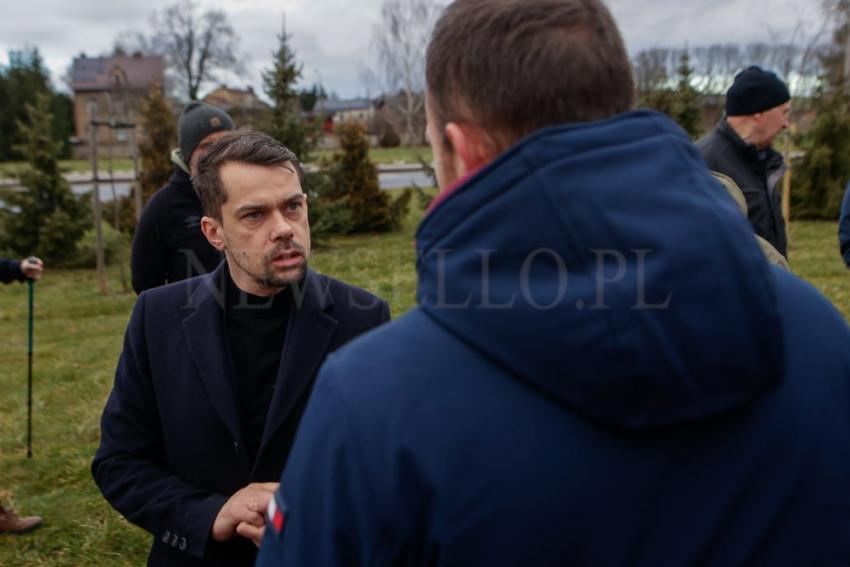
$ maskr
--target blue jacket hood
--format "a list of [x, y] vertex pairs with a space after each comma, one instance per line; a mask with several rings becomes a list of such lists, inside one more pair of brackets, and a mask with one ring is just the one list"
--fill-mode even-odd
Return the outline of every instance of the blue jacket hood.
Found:
[[672, 120], [654, 112], [635, 111], [602, 122], [547, 128], [523, 140], [460, 186], [425, 218], [417, 232], [420, 306], [429, 317], [515, 377], [581, 415], [618, 427], [631, 429], [661, 427], [701, 419], [747, 404], [773, 387], [783, 376], [783, 345], [772, 271], [756, 244], [750, 226], [707, 169], [695, 146]]

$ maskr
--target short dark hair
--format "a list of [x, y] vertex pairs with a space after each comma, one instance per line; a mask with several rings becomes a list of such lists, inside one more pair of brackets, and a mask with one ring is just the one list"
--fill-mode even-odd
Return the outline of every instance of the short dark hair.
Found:
[[224, 135], [213, 143], [209, 151], [198, 163], [198, 172], [191, 182], [201, 201], [204, 215], [221, 220], [221, 207], [227, 200], [227, 195], [220, 178], [220, 170], [223, 165], [232, 162], [266, 166], [280, 166], [291, 162], [299, 177], [299, 181], [303, 181], [303, 170], [295, 153], [270, 136], [257, 132], [238, 131]]
[[614, 19], [601, 0], [457, 0], [447, 7], [437, 23], [427, 51], [426, 76], [431, 114], [441, 132], [448, 122], [470, 123], [486, 131], [501, 152], [531, 131], [550, 125], [600, 120], [631, 109], [635, 99], [634, 79], [630, 61]]

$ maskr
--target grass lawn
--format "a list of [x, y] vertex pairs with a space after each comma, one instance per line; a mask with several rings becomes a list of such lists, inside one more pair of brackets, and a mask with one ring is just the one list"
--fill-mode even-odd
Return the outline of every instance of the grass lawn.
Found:
[[[115, 364], [121, 347], [123, 333], [135, 296], [129, 295], [99, 296], [93, 271], [49, 271], [36, 290], [36, 313], [34, 433], [34, 459], [26, 460], [26, 286], [11, 284], [0, 290], [0, 332], [5, 339], [0, 358], [0, 490], [6, 490], [0, 498], [23, 512], [43, 514], [46, 518], [44, 528], [24, 537], [0, 536], [0, 566], [102, 566], [143, 565], [149, 543], [149, 535], [127, 523], [101, 498], [90, 476], [89, 465], [98, 441], [99, 416], [111, 386]], [[386, 235], [348, 237], [331, 240], [331, 246], [316, 252], [312, 263], [317, 269], [366, 288], [388, 299], [396, 317], [414, 305], [415, 287], [413, 233], [420, 212], [415, 211], [402, 232]], [[850, 319], [850, 275], [838, 257], [835, 223], [796, 222], [791, 229], [791, 264], [797, 272], [827, 294]], [[119, 290], [117, 271], [112, 272], [109, 290]]]
[[[417, 147], [411, 148], [399, 147], [397, 148], [374, 148], [370, 150], [370, 157], [374, 163], [381, 165], [401, 162], [417, 164], [420, 156], [427, 164], [432, 162], [432, 153], [430, 147]], [[60, 160], [60, 166], [64, 172], [87, 172], [91, 170], [90, 160]], [[0, 178], [15, 178], [27, 165], [23, 162], [0, 162]], [[114, 158], [112, 168], [116, 171], [132, 171], [133, 167], [132, 159], [124, 158]], [[311, 161], [316, 162], [323, 158], [330, 159], [335, 152], [331, 150], [314, 151]], [[108, 160], [102, 157], [99, 161], [99, 169], [102, 175], [108, 171]]]
[[[66, 172], [87, 172], [91, 171], [91, 164], [90, 160], [60, 160], [60, 168]], [[26, 162], [4, 162], [0, 163], [0, 178], [16, 178], [20, 171], [26, 169]], [[115, 158], [113, 161], [113, 171], [133, 171], [133, 163], [131, 159], [127, 158]], [[103, 175], [108, 172], [109, 164], [107, 158], [100, 158], [98, 162], [99, 173]]]
[[838, 246], [837, 223], [801, 221], [792, 221], [789, 233], [789, 259], [792, 269], [800, 276], [817, 287], [843, 314], [846, 320], [850, 321], [850, 273], [841, 258]]
[[[369, 155], [372, 161], [377, 164], [391, 164], [401, 162], [415, 164], [419, 163], [417, 158], [421, 157], [427, 163], [431, 163], [432, 159], [432, 152], [430, 147], [424, 147], [408, 148], [404, 147], [390, 148], [374, 148], [370, 149]], [[323, 158], [329, 158], [336, 152], [331, 150], [315, 151], [312, 156], [312, 161], [316, 162]]]

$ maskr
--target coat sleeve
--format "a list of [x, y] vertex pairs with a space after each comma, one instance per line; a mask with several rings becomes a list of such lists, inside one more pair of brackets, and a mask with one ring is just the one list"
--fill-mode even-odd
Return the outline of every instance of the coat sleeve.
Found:
[[197, 558], [203, 558], [210, 542], [212, 525], [227, 497], [200, 489], [180, 479], [168, 471], [165, 464], [162, 434], [158, 414], [158, 410], [149, 368], [144, 325], [145, 295], [141, 294], [137, 301], [125, 336], [124, 347], [117, 366], [113, 389], [107, 401], [101, 420], [101, 443], [92, 464], [92, 475], [107, 501], [130, 521], [145, 529], [164, 542]]
[[382, 300], [380, 308], [377, 326], [381, 325], [385, 323], [390, 322], [391, 318], [391, 311], [388, 303]]
[[21, 266], [19, 261], [2, 258], [0, 258], [0, 280], [4, 283], [9, 283], [16, 280], [19, 281], [25, 281], [26, 278], [21, 269]]
[[134, 291], [139, 294], [145, 290], [164, 285], [167, 281], [167, 266], [168, 252], [165, 247], [156, 219], [156, 201], [150, 201], [143, 211], [135, 231], [131, 249], [131, 278]]
[[373, 476], [368, 474], [362, 457], [360, 440], [349, 419], [344, 400], [336, 386], [332, 363], [327, 363], [322, 369], [301, 424], [275, 500], [285, 507], [283, 527], [279, 532], [269, 517], [256, 567], [267, 567], [288, 565], [367, 566], [387, 564], [388, 532], [382, 529]]

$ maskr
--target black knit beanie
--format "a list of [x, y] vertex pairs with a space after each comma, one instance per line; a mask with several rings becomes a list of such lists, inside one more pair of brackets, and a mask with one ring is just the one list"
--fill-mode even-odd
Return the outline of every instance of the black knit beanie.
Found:
[[738, 116], [754, 114], [768, 110], [780, 105], [790, 100], [790, 94], [786, 84], [773, 73], [762, 69], [756, 66], [751, 66], [736, 75], [733, 84], [726, 93], [726, 116]]
[[209, 135], [216, 132], [231, 130], [235, 128], [233, 121], [229, 115], [221, 109], [196, 101], [192, 101], [186, 105], [179, 119], [178, 127], [179, 147], [184, 159], [188, 165], [194, 151], [200, 142]]

